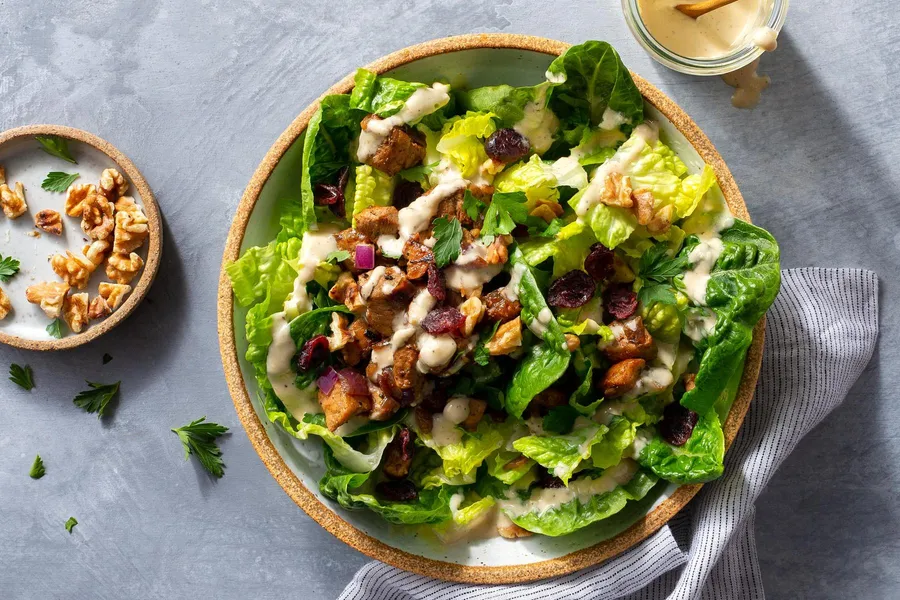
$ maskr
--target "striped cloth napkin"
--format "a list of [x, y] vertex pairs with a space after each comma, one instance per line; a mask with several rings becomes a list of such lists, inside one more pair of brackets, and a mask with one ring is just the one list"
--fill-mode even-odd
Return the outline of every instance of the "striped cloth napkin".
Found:
[[540, 600], [576, 598], [646, 600], [675, 600], [704, 599], [757, 600], [764, 596], [754, 537], [754, 502], [779, 466], [804, 435], [840, 404], [871, 358], [878, 334], [878, 279], [873, 272], [854, 269], [807, 268], [783, 271], [782, 290], [768, 314], [766, 345], [756, 394], [744, 423], [725, 459], [725, 476], [705, 486], [695, 499], [663, 528], [633, 549], [600, 565], [570, 575], [529, 584], [478, 586], [444, 582], [403, 571], [376, 561], [363, 566], [341, 595], [339, 600], [460, 600], [467, 599]]

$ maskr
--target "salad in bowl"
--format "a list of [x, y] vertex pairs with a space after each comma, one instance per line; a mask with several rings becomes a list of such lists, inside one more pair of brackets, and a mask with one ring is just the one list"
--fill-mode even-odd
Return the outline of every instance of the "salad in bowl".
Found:
[[302, 200], [281, 205], [279, 234], [268, 245], [250, 248], [226, 268], [237, 301], [246, 308], [247, 360], [253, 367], [268, 418], [307, 444], [324, 444], [321, 493], [348, 509], [372, 510], [388, 522], [423, 527], [449, 543], [467, 536], [561, 536], [610, 518], [660, 485], [706, 482], [722, 474], [725, 444], [722, 426], [735, 395], [754, 328], [776, 296], [780, 285], [778, 245], [768, 232], [731, 216], [709, 165], [692, 173], [644, 113], [643, 98], [614, 50], [602, 41], [575, 45], [551, 63], [542, 82], [525, 88], [500, 85], [470, 89], [443, 82], [402, 81], [359, 69], [352, 93], [325, 96], [306, 129], [299, 182]]

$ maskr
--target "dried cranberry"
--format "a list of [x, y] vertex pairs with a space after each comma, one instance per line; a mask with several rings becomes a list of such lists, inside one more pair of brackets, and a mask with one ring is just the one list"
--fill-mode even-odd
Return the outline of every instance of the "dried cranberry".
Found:
[[614, 272], [614, 252], [600, 243], [595, 243], [591, 247], [588, 255], [585, 260], [584, 265], [585, 271], [598, 282], [604, 281], [612, 276]]
[[408, 206], [416, 199], [424, 194], [424, 189], [418, 182], [401, 180], [394, 188], [392, 200], [392, 205], [399, 210]]
[[396, 442], [399, 447], [401, 459], [406, 462], [411, 461], [413, 456], [413, 435], [410, 429], [406, 427], [402, 427], [398, 433], [396, 438]]
[[326, 335], [317, 335], [303, 344], [297, 360], [297, 366], [299, 371], [307, 371], [311, 368], [318, 365], [328, 357], [329, 353], [329, 344]]
[[345, 166], [339, 172], [336, 184], [319, 183], [314, 186], [314, 199], [315, 203], [320, 205], [329, 206], [331, 210], [340, 216], [344, 216], [345, 212], [345, 208], [344, 204], [345, 198], [344, 193], [349, 177], [349, 169]]
[[549, 473], [545, 468], [541, 467], [539, 473], [539, 477], [537, 483], [538, 487], [550, 489], [566, 487], [565, 486], [564, 482], [560, 479]]
[[637, 296], [631, 288], [629, 284], [618, 284], [608, 286], [603, 293], [604, 306], [607, 312], [617, 319], [628, 319], [634, 314], [637, 308], [638, 304]]
[[662, 437], [671, 444], [677, 446], [682, 446], [690, 439], [692, 432], [698, 421], [699, 415], [683, 406], [678, 402], [674, 402], [665, 407], [663, 418], [659, 425], [659, 430]]
[[530, 145], [527, 139], [521, 134], [514, 129], [508, 128], [496, 130], [486, 141], [485, 144], [485, 151], [490, 158], [496, 161], [504, 163], [511, 163], [522, 158], [528, 154], [530, 150]]
[[452, 334], [459, 333], [466, 321], [466, 317], [457, 308], [449, 306], [437, 307], [428, 313], [421, 323], [421, 327], [429, 334]]
[[427, 292], [439, 302], [443, 302], [446, 297], [446, 291], [445, 278], [443, 272], [432, 262], [428, 267], [428, 271]]
[[549, 305], [566, 308], [577, 308], [587, 303], [593, 296], [596, 289], [596, 283], [588, 274], [580, 270], [573, 270], [558, 278], [550, 287], [548, 297]]
[[417, 491], [413, 483], [408, 480], [401, 480], [399, 481], [385, 481], [377, 484], [375, 490], [378, 495], [387, 500], [398, 502], [408, 502], [416, 500], [418, 496]]

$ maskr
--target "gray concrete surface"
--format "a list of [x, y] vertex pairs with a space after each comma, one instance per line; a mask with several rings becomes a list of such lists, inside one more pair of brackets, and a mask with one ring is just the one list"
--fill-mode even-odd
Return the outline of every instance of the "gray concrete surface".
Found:
[[[38, 388], [28, 396], [3, 379], [0, 391], [0, 598], [334, 598], [366, 559], [327, 534], [294, 505], [265, 470], [238, 423], [222, 376], [215, 329], [215, 296], [222, 245], [239, 195], [268, 147], [294, 116], [326, 87], [357, 66], [406, 45], [446, 35], [480, 31], [522, 32], [577, 42], [592, 38], [612, 41], [628, 64], [678, 101], [709, 135], [730, 165], [758, 223], [770, 229], [782, 243], [784, 266], [859, 266], [876, 270], [882, 278], [881, 339], [874, 360], [843, 406], [810, 435], [779, 472], [759, 503], [757, 525], [763, 576], [769, 598], [895, 598], [900, 596], [900, 506], [895, 499], [900, 473], [896, 390], [900, 387], [899, 294], [900, 264], [900, 134], [897, 93], [900, 20], [891, 1], [794, 3], [777, 52], [762, 61], [774, 84], [757, 110], [743, 113], [729, 106], [729, 89], [719, 79], [697, 79], [670, 72], [652, 62], [631, 38], [615, 1], [391, 1], [379, 7], [348, 1], [223, 2], [56, 0], [0, 0], [0, 129], [36, 122], [62, 123], [90, 130], [112, 141], [137, 163], [154, 189], [167, 221], [163, 265], [148, 300], [119, 330], [78, 351], [43, 356], [0, 347], [0, 367], [14, 361], [33, 365]], [[215, 483], [192, 462], [185, 463], [171, 428], [203, 415], [234, 428], [223, 444], [228, 475]], [[122, 396], [111, 417], [100, 422], [70, 403], [84, 380], [122, 380]], [[48, 474], [38, 482], [26, 477], [34, 453], [44, 456]], [[362, 17], [369, 13], [398, 26], [382, 29]], [[62, 527], [69, 515], [80, 521], [71, 536]], [[115, 359], [101, 366], [105, 351]]]

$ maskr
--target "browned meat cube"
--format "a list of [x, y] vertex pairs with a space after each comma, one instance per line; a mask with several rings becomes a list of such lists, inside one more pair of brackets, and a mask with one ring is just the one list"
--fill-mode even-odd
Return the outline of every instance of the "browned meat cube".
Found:
[[422, 399], [425, 381], [423, 375], [417, 370], [416, 365], [419, 353], [415, 346], [407, 345], [394, 353], [393, 376], [394, 383], [399, 391], [401, 405], [407, 406]]
[[348, 365], [353, 366], [359, 364], [362, 360], [367, 359], [371, 351], [374, 340], [379, 336], [374, 332], [370, 331], [365, 319], [357, 318], [347, 330], [350, 335], [350, 339], [342, 350], [342, 356], [344, 360]]
[[462, 427], [468, 431], [475, 431], [484, 414], [487, 407], [486, 401], [478, 399], [470, 399], [469, 404], [469, 416], [461, 423]]
[[[364, 274], [359, 278], [364, 298], [368, 293], [366, 308], [366, 319], [370, 328], [383, 336], [389, 336], [393, 334], [394, 320], [405, 311], [417, 289], [409, 280], [403, 271], [396, 266], [388, 267], [380, 274], [375, 271]], [[370, 277], [378, 277], [374, 284], [370, 281]]]
[[355, 229], [371, 240], [375, 240], [382, 235], [395, 235], [399, 232], [398, 210], [392, 206], [372, 206], [360, 212], [354, 217]]
[[436, 215], [437, 218], [443, 216], [449, 219], [454, 218], [460, 221], [463, 226], [470, 227], [474, 225], [474, 221], [469, 217], [464, 208], [464, 203], [465, 189], [458, 191], [451, 195], [446, 197], [439, 203]]
[[[393, 128], [371, 157], [366, 160], [366, 164], [378, 169], [391, 176], [395, 175], [402, 170], [410, 168], [421, 164], [425, 156], [426, 146], [424, 137], [420, 132], [405, 126]], [[366, 130], [369, 121], [380, 119], [375, 115], [369, 115], [361, 123], [362, 128]]]
[[648, 361], [656, 356], [657, 349], [652, 337], [646, 329], [640, 316], [636, 316], [624, 321], [614, 321], [609, 325], [615, 336], [615, 340], [605, 346], [602, 350], [612, 363], [616, 363], [631, 358], [642, 358]]
[[382, 421], [386, 420], [399, 410], [400, 406], [398, 402], [385, 393], [381, 388], [370, 381], [368, 385], [372, 400], [372, 406], [369, 418], [374, 421]]
[[421, 433], [430, 434], [433, 428], [433, 414], [425, 408], [421, 406], [416, 406], [414, 414], [418, 428]]
[[350, 253], [350, 257], [342, 263], [348, 269], [357, 271], [355, 260], [355, 252], [356, 246], [362, 243], [372, 243], [374, 242], [360, 232], [354, 229], [346, 229], [334, 234], [338, 248], [346, 251]]
[[432, 250], [428, 247], [421, 243], [420, 235], [416, 233], [406, 242], [402, 251], [403, 257], [407, 260], [406, 271], [409, 279], [416, 280], [426, 276], [430, 264], [434, 262], [434, 256]]
[[644, 359], [638, 358], [631, 358], [616, 363], [609, 368], [605, 374], [600, 384], [602, 390], [605, 398], [615, 398], [623, 395], [634, 387], [640, 377], [640, 373], [644, 368], [646, 363]]
[[386, 448], [384, 456], [383, 472], [388, 478], [395, 479], [404, 479], [409, 473], [410, 467], [414, 454], [413, 432], [406, 427], [402, 427], [395, 437]]
[[504, 323], [517, 317], [521, 311], [521, 305], [518, 300], [511, 300], [504, 294], [502, 290], [496, 290], [489, 293], [481, 299], [485, 307], [485, 314], [488, 320]]
[[362, 375], [354, 373], [360, 379], [343, 377], [339, 372], [339, 377], [329, 394], [325, 394], [320, 388], [318, 392], [318, 400], [323, 409], [326, 419], [326, 424], [329, 430], [334, 431], [349, 420], [353, 416], [368, 412], [371, 408], [371, 399], [368, 393], [364, 379]]
[[360, 289], [352, 274], [348, 272], [343, 272], [329, 291], [329, 297], [336, 302], [343, 304], [349, 309], [355, 313], [359, 313], [365, 308], [365, 304], [360, 295]]

